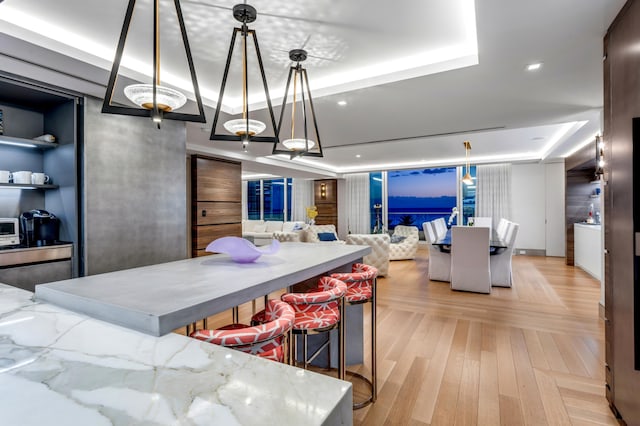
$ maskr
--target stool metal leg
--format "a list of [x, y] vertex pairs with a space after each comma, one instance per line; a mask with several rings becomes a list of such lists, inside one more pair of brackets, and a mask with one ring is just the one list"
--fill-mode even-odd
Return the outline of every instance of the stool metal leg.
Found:
[[239, 308], [240, 307], [236, 306], [232, 308], [232, 320], [234, 324], [238, 324], [239, 322]]
[[345, 375], [345, 329], [344, 325], [346, 321], [345, 320], [344, 298], [341, 298], [339, 302], [340, 319], [339, 330], [339, 348], [338, 371], [338, 378], [344, 381]]
[[377, 330], [376, 327], [377, 317], [376, 313], [377, 307], [376, 296], [377, 280], [377, 276], [373, 281], [372, 291], [371, 322], [371, 344], [372, 376], [372, 403], [376, 401], [377, 397], [377, 364], [376, 360], [377, 356], [376, 347]]

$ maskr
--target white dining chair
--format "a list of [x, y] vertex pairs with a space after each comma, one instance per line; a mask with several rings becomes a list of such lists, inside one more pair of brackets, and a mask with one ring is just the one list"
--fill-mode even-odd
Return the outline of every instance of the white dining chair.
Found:
[[490, 256], [491, 280], [492, 286], [507, 287], [512, 287], [513, 280], [512, 277], [512, 259], [515, 243], [519, 228], [519, 224], [511, 222], [504, 240], [507, 242], [507, 248], [499, 253]]
[[451, 253], [451, 289], [456, 290], [485, 293], [491, 293], [491, 274], [489, 257], [489, 228], [485, 227], [474, 227], [456, 227], [452, 228]]
[[434, 224], [434, 230], [436, 231], [436, 235], [439, 239], [445, 237], [447, 232], [447, 226], [445, 221], [444, 218], [439, 218], [431, 222]]
[[438, 241], [435, 229], [436, 224], [433, 222], [424, 222], [422, 225], [426, 239], [428, 243], [429, 257], [429, 261], [428, 276], [429, 280], [450, 282], [451, 268], [451, 253], [442, 252], [439, 247], [432, 245], [434, 243]]
[[489, 228], [489, 238], [491, 238], [492, 234], [492, 218], [490, 217], [474, 217], [469, 220], [473, 219], [473, 226], [476, 227], [485, 227]]
[[510, 222], [510, 221], [504, 218], [501, 218], [498, 224], [496, 229], [496, 233], [499, 239], [504, 240], [506, 236], [506, 233], [508, 229]]

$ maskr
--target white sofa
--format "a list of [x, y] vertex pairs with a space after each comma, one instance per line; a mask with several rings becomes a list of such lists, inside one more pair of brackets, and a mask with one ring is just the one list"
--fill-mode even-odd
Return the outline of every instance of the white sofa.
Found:
[[[305, 237], [303, 240], [304, 242], [315, 243], [323, 242], [324, 243], [330, 243], [345, 244], [345, 241], [340, 240], [337, 233], [335, 225], [330, 224], [328, 225], [309, 225], [305, 231]], [[332, 241], [321, 241], [318, 236], [319, 233], [334, 233], [336, 240]]]
[[[243, 220], [242, 225], [242, 234], [243, 238], [250, 240], [256, 245], [269, 244], [274, 237], [274, 233], [285, 233], [302, 232], [306, 225], [301, 221], [286, 221], [288, 222], [278, 221], [250, 220]], [[300, 228], [300, 231], [293, 230], [297, 227]]]

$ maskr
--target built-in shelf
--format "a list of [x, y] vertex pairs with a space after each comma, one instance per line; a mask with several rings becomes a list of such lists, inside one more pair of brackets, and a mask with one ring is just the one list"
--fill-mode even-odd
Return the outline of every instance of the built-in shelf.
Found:
[[35, 184], [24, 184], [4, 183], [0, 183], [0, 189], [4, 188], [19, 189], [41, 189], [45, 190], [50, 189], [56, 189], [60, 187], [58, 185], [48, 184], [39, 185]]
[[58, 145], [58, 143], [52, 142], [48, 142], [30, 139], [0, 135], [0, 145], [6, 145], [23, 147], [28, 148], [47, 149], [56, 148]]

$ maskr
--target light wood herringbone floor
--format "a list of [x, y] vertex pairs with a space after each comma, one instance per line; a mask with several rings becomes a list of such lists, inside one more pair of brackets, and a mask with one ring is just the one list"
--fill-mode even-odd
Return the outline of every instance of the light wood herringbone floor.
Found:
[[[617, 425], [604, 396], [604, 325], [598, 315], [599, 283], [581, 270], [565, 266], [563, 258], [514, 256], [514, 288], [496, 288], [488, 295], [450, 291], [449, 283], [431, 282], [427, 279], [428, 251], [422, 246], [415, 261], [391, 261], [390, 276], [378, 280], [378, 355], [379, 395], [376, 403], [354, 412], [354, 425]], [[230, 313], [223, 313], [209, 319], [209, 328], [229, 323]], [[240, 308], [240, 320], [248, 320], [252, 305], [246, 304]], [[365, 319], [370, 316], [365, 307]], [[358, 386], [354, 390], [357, 399]]]
[[379, 399], [374, 405], [354, 412], [354, 423], [365, 425], [391, 424], [400, 425], [580, 425], [617, 424], [604, 397], [604, 325], [598, 315], [599, 283], [579, 269], [565, 266], [563, 258], [513, 257], [514, 288], [494, 288], [491, 295], [450, 291], [448, 283], [430, 282], [427, 277], [428, 264], [427, 251], [421, 248], [416, 261], [392, 261], [390, 277], [379, 280], [378, 297]]

